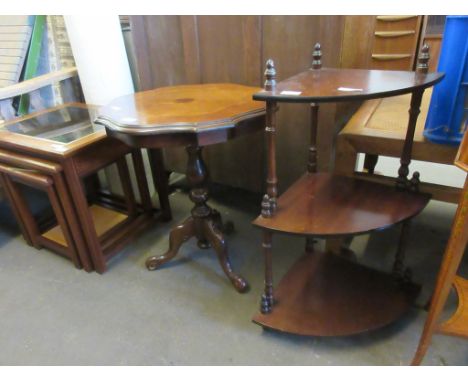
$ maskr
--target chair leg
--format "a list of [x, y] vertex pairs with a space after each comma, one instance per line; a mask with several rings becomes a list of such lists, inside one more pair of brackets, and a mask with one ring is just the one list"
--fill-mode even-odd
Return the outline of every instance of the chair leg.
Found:
[[153, 179], [155, 188], [158, 193], [161, 209], [164, 220], [168, 221], [172, 219], [172, 213], [170, 204], [169, 199], [169, 180], [167, 174], [165, 173], [163, 155], [161, 149], [148, 149], [148, 154], [150, 162]]
[[364, 169], [370, 174], [374, 174], [375, 167], [378, 161], [378, 155], [370, 154], [365, 154], [364, 165]]
[[437, 328], [438, 320], [447, 299], [468, 241], [468, 177], [467, 177], [453, 224], [452, 223], [451, 234], [442, 261], [428, 315], [418, 347], [411, 365], [419, 365], [424, 357], [430, 344], [433, 335]]
[[83, 233], [89, 253], [91, 259], [95, 270], [99, 273], [104, 273], [107, 267], [105, 258], [97, 236], [95, 225], [87, 202], [83, 183], [78, 174], [72, 159], [71, 159], [63, 163], [64, 174], [69, 188], [70, 195], [73, 201], [79, 222], [83, 230]]

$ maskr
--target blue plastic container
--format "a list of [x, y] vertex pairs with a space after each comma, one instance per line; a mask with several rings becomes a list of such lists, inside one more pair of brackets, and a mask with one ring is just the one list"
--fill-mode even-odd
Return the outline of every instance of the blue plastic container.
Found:
[[432, 142], [455, 145], [459, 144], [467, 127], [468, 111], [468, 16], [447, 16], [438, 67], [438, 72], [445, 72], [445, 78], [438, 84], [434, 88], [423, 135]]

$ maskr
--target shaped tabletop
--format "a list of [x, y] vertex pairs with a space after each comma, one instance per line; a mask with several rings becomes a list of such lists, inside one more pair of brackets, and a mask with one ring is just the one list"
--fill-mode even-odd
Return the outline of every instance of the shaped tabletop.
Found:
[[252, 95], [261, 89], [235, 84], [203, 84], [199, 85], [186, 85], [165, 87], [124, 96], [117, 98], [107, 105], [100, 109], [98, 117], [95, 122], [105, 125], [108, 130], [133, 135], [153, 135], [179, 133], [197, 133], [209, 130], [235, 127], [239, 122], [265, 114], [265, 104], [252, 100]]
[[430, 73], [426, 74], [413, 72], [401, 71], [321, 68], [323, 69], [310, 69], [287, 79], [276, 84], [275, 90], [269, 91], [263, 90], [253, 95], [254, 100], [271, 100], [281, 102], [318, 102], [316, 103], [361, 100], [394, 96], [409, 93], [415, 90], [429, 87], [439, 82], [444, 77], [444, 73]]

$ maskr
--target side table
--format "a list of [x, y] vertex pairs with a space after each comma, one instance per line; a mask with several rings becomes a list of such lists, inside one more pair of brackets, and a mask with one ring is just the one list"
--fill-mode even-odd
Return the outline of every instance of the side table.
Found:
[[[89, 271], [95, 270], [100, 273], [106, 271], [108, 262], [120, 249], [153, 220], [170, 215], [167, 193], [162, 185], [167, 181], [161, 176], [155, 179], [155, 187], [158, 191], [164, 213], [153, 210], [140, 151], [129, 147], [120, 141], [106, 136], [105, 129], [92, 123], [96, 110], [93, 106], [77, 103], [69, 103], [34, 113], [7, 122], [0, 127], [0, 170], [3, 182], [7, 184], [7, 196], [11, 196], [10, 200], [26, 240], [38, 248], [43, 246], [73, 259], [76, 266]], [[55, 213], [52, 219], [34, 219], [15, 182], [46, 191]], [[123, 192], [123, 197], [111, 194], [101, 186], [97, 175], [98, 171], [112, 164], [116, 164]], [[137, 203], [131, 182], [126, 157], [127, 153], [131, 155], [141, 202]], [[155, 163], [153, 174], [162, 174], [163, 163]], [[153, 156], [157, 161], [159, 156]]]
[[190, 199], [194, 204], [191, 214], [184, 222], [172, 229], [169, 239], [169, 250], [161, 256], [153, 256], [147, 259], [146, 265], [149, 270], [154, 270], [175, 257], [181, 245], [192, 237], [197, 239], [199, 247], [203, 249], [211, 247], [216, 251], [221, 267], [238, 292], [245, 292], [248, 287], [247, 282], [233, 271], [228, 255], [227, 244], [222, 232], [222, 221], [219, 212], [211, 208], [207, 203], [208, 197], [208, 172], [202, 157], [202, 147], [209, 145], [224, 142], [242, 135], [261, 130], [263, 126], [265, 110], [263, 103], [252, 100], [252, 95], [261, 89], [233, 84], [203, 84], [166, 87], [138, 93], [118, 98], [100, 110], [96, 123], [105, 125], [108, 135], [119, 139], [133, 147], [160, 148], [172, 146], [185, 146], [188, 154], [188, 160], [186, 174], [190, 189]]
[[[313, 53], [312, 68], [276, 84], [276, 71], [272, 59], [267, 62], [265, 89], [255, 94], [254, 99], [266, 102], [266, 135], [269, 157], [268, 161], [267, 192], [262, 201], [261, 215], [252, 223], [263, 230], [263, 251], [265, 259], [265, 278], [264, 293], [261, 300], [261, 311], [253, 320], [264, 327], [297, 334], [321, 336], [349, 335], [377, 328], [393, 321], [406, 311], [418, 292], [418, 287], [408, 280], [403, 263], [405, 246], [408, 238], [409, 221], [425, 207], [429, 200], [428, 195], [417, 192], [419, 180], [418, 173], [408, 180], [413, 138], [423, 90], [442, 80], [444, 74], [434, 73], [426, 74], [428, 55], [423, 53], [418, 72], [321, 68], [321, 47], [317, 43]], [[349, 101], [389, 97], [412, 92], [407, 132], [400, 161], [401, 165], [394, 187], [316, 171], [316, 139], [319, 103]], [[311, 139], [308, 157], [307, 172], [278, 198], [277, 191], [275, 137], [277, 104], [282, 102], [305, 103], [311, 106]], [[313, 237], [329, 238], [344, 236], [353, 236], [386, 228], [399, 223], [403, 226], [392, 275], [362, 266], [338, 256], [314, 250]], [[272, 275], [272, 235], [277, 232], [306, 237], [305, 253], [289, 271], [274, 291]]]

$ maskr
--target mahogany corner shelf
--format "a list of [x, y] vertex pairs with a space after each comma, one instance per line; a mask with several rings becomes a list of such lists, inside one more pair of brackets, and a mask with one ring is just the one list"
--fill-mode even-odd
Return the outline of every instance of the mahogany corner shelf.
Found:
[[402, 192], [384, 185], [327, 173], [306, 173], [278, 198], [277, 210], [274, 216], [267, 218], [260, 216], [252, 223], [258, 227], [284, 233], [319, 236], [354, 235], [362, 234], [375, 230], [386, 228], [411, 218], [416, 215], [426, 206], [430, 199], [428, 194]]
[[[263, 230], [262, 248], [265, 259], [265, 283], [260, 312], [253, 318], [254, 322], [268, 328], [296, 334], [322, 336], [350, 335], [381, 327], [395, 320], [406, 312], [419, 291], [419, 287], [409, 280], [403, 262], [410, 220], [424, 209], [430, 199], [429, 195], [418, 192], [419, 174], [408, 177], [415, 126], [424, 90], [442, 80], [443, 73], [427, 73], [428, 47], [422, 49], [417, 72], [321, 68], [321, 46], [314, 46], [312, 68], [276, 84], [276, 70], [272, 60], [267, 61], [265, 89], [253, 95], [253, 99], [266, 102], [266, 126], [265, 131], [268, 149], [267, 191], [262, 200], [262, 214], [252, 223]], [[331, 174], [316, 173], [316, 139], [319, 103], [363, 100], [401, 95], [406, 93], [412, 93], [406, 138], [395, 187], [388, 186]], [[276, 138], [276, 113], [281, 102], [310, 104], [311, 113], [311, 133], [307, 172], [282, 195], [278, 197], [276, 169]], [[377, 271], [332, 254], [319, 252], [313, 248], [313, 237], [352, 236], [383, 229], [400, 223], [403, 228], [392, 273]], [[275, 290], [273, 284], [272, 233], [301, 235], [306, 238], [305, 253], [287, 273]]]

